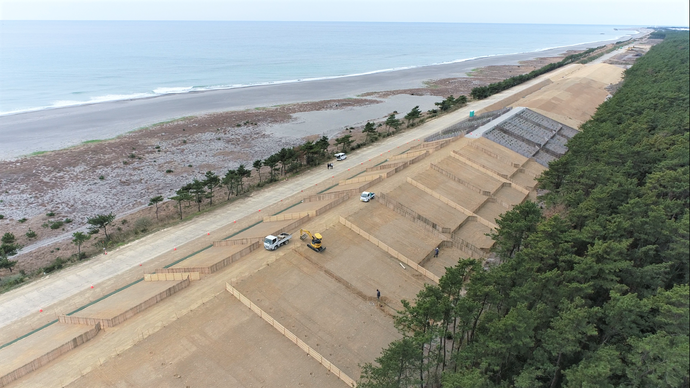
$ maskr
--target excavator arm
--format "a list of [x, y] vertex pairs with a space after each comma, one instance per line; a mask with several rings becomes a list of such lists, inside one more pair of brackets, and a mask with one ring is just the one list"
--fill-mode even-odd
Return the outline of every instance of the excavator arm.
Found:
[[300, 239], [305, 240], [308, 236], [311, 240], [311, 242], [307, 244], [308, 247], [317, 252], [321, 252], [326, 249], [321, 244], [323, 237], [318, 233], [313, 234], [309, 231], [304, 229], [300, 229]]

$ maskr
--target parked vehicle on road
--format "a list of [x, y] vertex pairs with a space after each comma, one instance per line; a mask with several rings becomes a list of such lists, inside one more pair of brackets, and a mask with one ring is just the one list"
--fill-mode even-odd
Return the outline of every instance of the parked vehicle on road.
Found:
[[341, 161], [346, 159], [347, 157], [348, 156], [344, 153], [338, 153], [334, 155], [337, 161]]

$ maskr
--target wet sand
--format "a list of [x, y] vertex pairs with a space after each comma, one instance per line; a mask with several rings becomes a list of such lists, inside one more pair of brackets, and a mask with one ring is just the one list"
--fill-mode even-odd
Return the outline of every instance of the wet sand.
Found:
[[[599, 42], [528, 53], [482, 58], [462, 62], [333, 79], [247, 87], [242, 88], [163, 96], [151, 98], [103, 103], [0, 116], [0, 160], [8, 160], [36, 152], [60, 149], [76, 145], [89, 140], [108, 139], [136, 129], [177, 118], [226, 111], [233, 111], [293, 103], [357, 97], [363, 93], [424, 87], [424, 83], [432, 80], [463, 77], [473, 69], [489, 66], [504, 65], [516, 65], [521, 61], [542, 57], [554, 57], [568, 50], [579, 50], [600, 45], [604, 42]], [[411, 109], [407, 104], [393, 110], [404, 111]], [[291, 132], [282, 134], [290, 137]]]

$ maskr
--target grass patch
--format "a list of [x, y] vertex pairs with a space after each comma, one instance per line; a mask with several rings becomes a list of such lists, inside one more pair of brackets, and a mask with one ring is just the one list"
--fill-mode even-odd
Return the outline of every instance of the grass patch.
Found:
[[27, 278], [23, 275], [19, 273], [3, 277], [0, 281], [0, 294], [10, 290], [15, 288], [24, 283]]
[[151, 129], [155, 127], [167, 124], [175, 123], [176, 122], [188, 120], [197, 118], [199, 116], [185, 116], [181, 117], [165, 121], [155, 123], [150, 125], [137, 128], [126, 133], [133, 133], [138, 131], [143, 130]]
[[88, 140], [81, 143], [82, 144], [93, 144], [103, 142], [111, 139], [97, 139], [95, 140]]
[[441, 86], [432, 81], [424, 81], [423, 84], [424, 84], [426, 88], [433, 89], [437, 89]]

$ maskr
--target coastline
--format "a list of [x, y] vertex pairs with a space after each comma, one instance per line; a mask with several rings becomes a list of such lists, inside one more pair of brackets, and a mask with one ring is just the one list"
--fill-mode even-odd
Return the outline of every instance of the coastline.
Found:
[[[429, 80], [466, 77], [468, 72], [481, 67], [504, 65], [516, 65], [522, 61], [543, 57], [553, 57], [567, 50], [580, 50], [605, 44], [612, 41], [600, 41], [517, 54], [490, 56], [447, 63], [387, 71], [377, 71], [366, 74], [231, 88], [154, 96], [145, 98], [104, 102], [26, 112], [0, 116], [0, 127], [5, 128], [0, 134], [0, 160], [11, 160], [38, 152], [57, 150], [79, 145], [86, 141], [110, 139], [135, 130], [182, 117], [202, 115], [227, 111], [235, 111], [288, 104], [357, 97], [365, 93], [404, 89], [420, 88]], [[398, 111], [408, 110], [409, 106], [400, 106]]]
[[[516, 55], [535, 54], [552, 50], [565, 50], [571, 47], [575, 50], [588, 45], [614, 42], [614, 40], [601, 41], [582, 42], [568, 45], [541, 48], [530, 51], [487, 55], [459, 59], [422, 65], [417, 65], [378, 69], [357, 73], [297, 79], [290, 79], [246, 84], [224, 85], [201, 87], [163, 87], [157, 88], [150, 92], [141, 92], [128, 95], [107, 95], [100, 97], [96, 97], [89, 101], [68, 101], [51, 105], [5, 112], [0, 112], [0, 117], [55, 109], [68, 108], [112, 102], [136, 100], [163, 97], [163, 96], [224, 90], [239, 89], [262, 86], [268, 86], [304, 82], [333, 80], [333, 79], [357, 77], [427, 67], [460, 63], [475, 60]], [[616, 39], [621, 39], [627, 37], [632, 40], [640, 31], [636, 30], [637, 34], [628, 34]]]
[[[555, 50], [559, 57], [540, 56], [536, 59], [511, 58], [517, 65], [504, 65], [507, 61], [504, 56], [502, 62], [491, 61], [484, 67], [476, 68], [470, 65], [471, 77], [445, 78], [435, 70], [437, 66], [420, 68], [428, 73], [413, 72], [414, 78], [399, 77], [397, 72], [388, 74], [388, 92], [375, 91], [383, 84], [368, 84], [360, 76], [356, 87], [373, 92], [358, 94], [356, 98], [345, 98], [272, 105], [242, 110], [222, 109], [220, 113], [190, 115], [178, 120], [164, 120], [162, 124], [126, 131], [110, 141], [81, 141], [73, 147], [13, 160], [0, 160], [0, 181], [9, 188], [1, 197], [0, 212], [4, 217], [0, 225], [10, 227], [25, 248], [20, 254], [22, 268], [29, 269], [45, 266], [56, 251], [69, 252], [74, 248], [70, 243], [69, 236], [84, 225], [84, 220], [94, 214], [114, 212], [125, 230], [158, 216], [147, 205], [148, 199], [158, 195], [169, 197], [181, 186], [209, 171], [219, 174], [243, 164], [250, 167], [256, 159], [264, 159], [284, 147], [291, 147], [325, 135], [331, 138], [348, 134], [361, 138], [361, 129], [368, 120], [381, 122], [396, 109], [400, 118], [416, 104], [424, 111], [435, 108], [434, 103], [449, 95], [468, 95], [471, 88], [499, 81], [518, 74], [524, 74], [559, 60], [571, 53]], [[339, 88], [312, 88], [317, 82], [304, 82], [304, 93], [315, 91], [326, 95], [341, 92]], [[164, 202], [164, 219], [177, 217], [177, 208]], [[277, 91], [281, 88], [249, 88], [234, 97], [248, 96], [246, 92]], [[53, 230], [51, 222], [67, 218], [76, 222], [62, 225], [62, 230]], [[129, 104], [113, 104], [125, 111], [143, 104], [139, 99]], [[283, 95], [263, 94], [263, 98], [285, 98], [294, 88], [290, 87], [282, 91]], [[39, 240], [22, 237], [30, 230], [39, 231]], [[193, 102], [210, 97], [208, 92], [194, 96]], [[68, 109], [47, 112], [62, 114], [69, 120]], [[183, 108], [186, 98], [173, 98]], [[98, 113], [105, 104], [92, 105]], [[150, 99], [143, 103], [157, 102], [163, 99]], [[219, 100], [215, 92], [209, 100]], [[322, 82], [326, 86], [333, 86], [331, 82]], [[333, 153], [338, 146], [331, 144]]]

